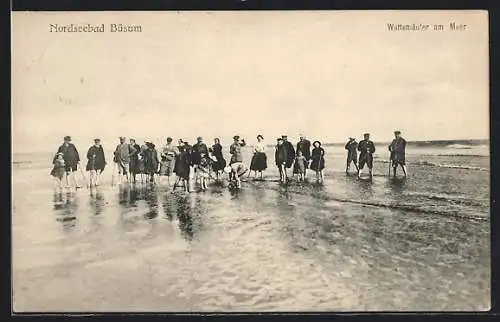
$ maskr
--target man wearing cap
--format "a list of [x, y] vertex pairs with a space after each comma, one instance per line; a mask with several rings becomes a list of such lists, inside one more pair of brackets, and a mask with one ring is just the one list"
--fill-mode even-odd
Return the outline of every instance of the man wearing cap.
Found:
[[245, 146], [246, 144], [245, 140], [240, 138], [237, 134], [233, 138], [233, 143], [230, 148], [231, 159], [229, 165], [231, 168], [231, 172], [229, 175], [230, 180], [233, 179], [236, 181], [237, 188], [241, 188], [241, 182], [240, 178], [247, 170], [243, 163], [242, 153], [241, 152], [241, 148]]
[[86, 171], [90, 171], [90, 186], [99, 186], [100, 176], [105, 167], [106, 163], [104, 151], [101, 145], [100, 139], [94, 139], [94, 144], [89, 149], [87, 153], [87, 157], [88, 161], [86, 167]]
[[287, 160], [285, 166], [287, 168], [291, 168], [295, 159], [295, 150], [292, 143], [288, 141], [287, 136], [288, 135], [282, 135], [283, 144], [287, 152]]
[[286, 167], [286, 163], [288, 159], [288, 151], [285, 146], [283, 138], [277, 138], [277, 144], [275, 150], [275, 163], [278, 168], [280, 175], [280, 182], [284, 183], [288, 180], [287, 176]]
[[119, 181], [120, 184], [122, 182], [122, 178], [124, 175], [128, 183], [129, 179], [130, 179], [129, 175], [131, 155], [133, 151], [130, 146], [126, 141], [126, 137], [119, 137], [120, 144], [118, 144], [114, 152], [114, 161], [117, 165], [118, 169]]
[[350, 137], [348, 142], [346, 144], [344, 149], [348, 151], [347, 153], [346, 174], [347, 174], [350, 168], [351, 163], [354, 163], [354, 167], [355, 166], [357, 171], [359, 171], [357, 164], [357, 150], [358, 144], [355, 139], [355, 138]]
[[296, 150], [297, 155], [298, 155], [300, 151], [304, 157], [306, 161], [307, 162], [304, 162], [305, 167], [304, 172], [304, 178], [306, 177], [306, 173], [311, 157], [311, 143], [309, 140], [308, 141], [304, 135], [300, 135]]
[[398, 129], [394, 133], [395, 137], [391, 143], [388, 148], [390, 152], [390, 159], [392, 164], [393, 172], [393, 176], [396, 177], [396, 171], [399, 164], [403, 171], [405, 178], [407, 174], [406, 170], [405, 157], [406, 142], [407, 143], [405, 139], [401, 137], [401, 133]]
[[57, 153], [62, 153], [65, 165], [66, 177], [66, 185], [69, 187], [68, 176], [71, 176], [75, 188], [80, 188], [77, 182], [76, 177], [76, 173], [80, 160], [79, 154], [75, 146], [71, 141], [71, 136], [65, 136], [63, 144], [59, 147]]
[[367, 167], [368, 165], [370, 177], [372, 177], [373, 161], [373, 154], [375, 151], [375, 147], [374, 143], [370, 140], [370, 134], [365, 132], [364, 136], [364, 140], [360, 141], [358, 145], [358, 151], [360, 151], [359, 159], [358, 176], [359, 177], [361, 177], [361, 171], [364, 167], [366, 163]]
[[198, 168], [201, 162], [202, 155], [203, 156], [209, 155], [208, 154], [208, 149], [207, 145], [203, 142], [203, 138], [201, 136], [197, 137], [197, 143], [192, 146], [192, 153], [191, 158], [193, 169], [194, 182], [196, 182], [198, 177]]

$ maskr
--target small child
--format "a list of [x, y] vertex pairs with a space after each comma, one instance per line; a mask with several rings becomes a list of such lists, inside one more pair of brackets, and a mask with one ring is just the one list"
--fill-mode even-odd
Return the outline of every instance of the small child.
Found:
[[299, 150], [296, 157], [294, 167], [294, 171], [292, 171], [296, 174], [298, 174], [298, 180], [299, 182], [304, 181], [306, 168], [305, 165], [307, 161], [303, 155], [302, 151]]
[[210, 174], [209, 172], [211, 164], [209, 159], [207, 155], [203, 153], [201, 154], [200, 163], [197, 169], [198, 171], [198, 175], [200, 179], [200, 182], [202, 191], [205, 191], [207, 188], [207, 182], [209, 178]]
[[50, 174], [54, 177], [55, 181], [55, 188], [58, 189], [62, 190], [63, 186], [63, 178], [65, 177], [66, 173], [65, 166], [65, 162], [63, 158], [63, 153], [60, 152], [56, 154], [56, 155], [53, 162], [54, 166]]

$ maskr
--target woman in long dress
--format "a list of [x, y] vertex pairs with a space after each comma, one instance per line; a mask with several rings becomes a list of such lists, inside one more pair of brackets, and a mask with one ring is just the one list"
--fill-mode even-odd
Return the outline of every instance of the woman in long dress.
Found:
[[315, 141], [313, 144], [314, 147], [311, 154], [311, 158], [312, 160], [310, 168], [314, 171], [316, 172], [316, 178], [317, 182], [319, 182], [323, 183], [324, 179], [323, 172], [324, 167], [325, 169], [325, 163], [324, 156], [325, 152], [323, 148], [322, 149], [321, 144], [319, 141]]
[[252, 170], [253, 172], [254, 170], [254, 180], [256, 179], [257, 173], [258, 172], [260, 172], [260, 178], [262, 181], [263, 175], [263, 171], [268, 168], [267, 167], [267, 156], [265, 152], [265, 145], [263, 141], [264, 139], [262, 135], [258, 135], [257, 138], [257, 142], [254, 147], [254, 153], [251, 162], [249, 176]]
[[189, 193], [189, 182], [191, 166], [191, 148], [187, 142], [179, 141], [179, 144], [178, 148], [180, 153], [176, 159], [174, 171], [177, 175], [177, 179], [173, 187], [174, 191], [181, 181], [182, 180], [185, 191]]
[[223, 156], [222, 149], [219, 138], [215, 138], [214, 140], [214, 144], [211, 149], [211, 152], [216, 161], [212, 163], [212, 168], [216, 175], [217, 180], [219, 180], [219, 176], [221, 171], [223, 171], [226, 166], [226, 161]]

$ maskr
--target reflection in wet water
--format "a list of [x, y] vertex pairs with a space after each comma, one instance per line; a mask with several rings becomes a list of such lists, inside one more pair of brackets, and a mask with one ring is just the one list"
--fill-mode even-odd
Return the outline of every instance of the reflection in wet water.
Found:
[[60, 193], [54, 193], [53, 199], [54, 203], [54, 208], [56, 211], [56, 220], [61, 223], [62, 223], [63, 231], [67, 232], [72, 231], [76, 224], [76, 213], [78, 208], [77, 199], [75, 193], [71, 192], [67, 192], [66, 194]]

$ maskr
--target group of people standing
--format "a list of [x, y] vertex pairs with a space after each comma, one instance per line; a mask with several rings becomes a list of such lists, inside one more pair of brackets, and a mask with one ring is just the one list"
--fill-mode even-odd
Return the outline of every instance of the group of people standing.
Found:
[[[224, 173], [228, 174], [230, 183], [237, 188], [241, 188], [241, 179], [244, 174], [254, 172], [254, 180], [259, 173], [262, 181], [264, 172], [269, 165], [263, 136], [259, 134], [253, 148], [253, 155], [248, 169], [243, 161], [242, 148], [246, 146], [245, 140], [235, 135], [229, 148], [230, 160], [227, 164], [219, 138], [215, 138], [212, 146], [208, 147], [204, 142], [202, 137], [198, 137], [195, 144], [191, 145], [187, 141], [179, 139], [176, 146], [171, 137], [166, 138], [166, 143], [158, 152], [154, 143], [147, 141], [140, 147], [132, 137], [129, 141], [121, 136], [113, 154], [113, 175], [112, 184], [116, 183], [114, 174], [118, 173], [118, 183], [125, 182], [135, 184], [139, 174], [142, 181], [146, 180], [153, 183], [166, 178], [168, 185], [173, 174], [177, 176], [173, 189], [181, 187], [190, 192], [198, 182], [202, 190], [206, 190], [209, 179], [220, 180], [220, 176]], [[283, 135], [276, 140], [274, 160], [280, 175], [280, 183], [289, 182], [290, 169], [299, 182], [306, 180], [308, 168], [316, 173], [316, 181], [321, 184], [324, 180], [325, 152], [319, 140], [312, 143], [301, 134], [295, 148], [286, 135]], [[64, 180], [69, 187], [70, 178], [75, 187], [80, 188], [75, 177], [80, 163], [80, 156], [70, 136], [66, 136], [63, 143], [59, 148], [53, 160], [53, 167], [51, 174], [61, 188]], [[354, 162], [358, 175], [361, 176], [361, 171], [366, 164], [372, 177], [374, 144], [370, 139], [370, 135], [366, 133], [363, 140], [358, 143], [351, 137], [345, 146], [347, 153], [346, 174]], [[107, 164], [104, 151], [100, 139], [94, 139], [94, 144], [88, 149], [86, 169], [90, 174], [88, 184], [92, 186], [99, 186], [101, 175]], [[391, 161], [395, 177], [397, 167], [401, 166], [406, 177], [405, 156], [406, 142], [401, 136], [400, 131], [395, 131], [395, 138], [389, 146]], [[84, 170], [80, 168], [84, 177]]]

